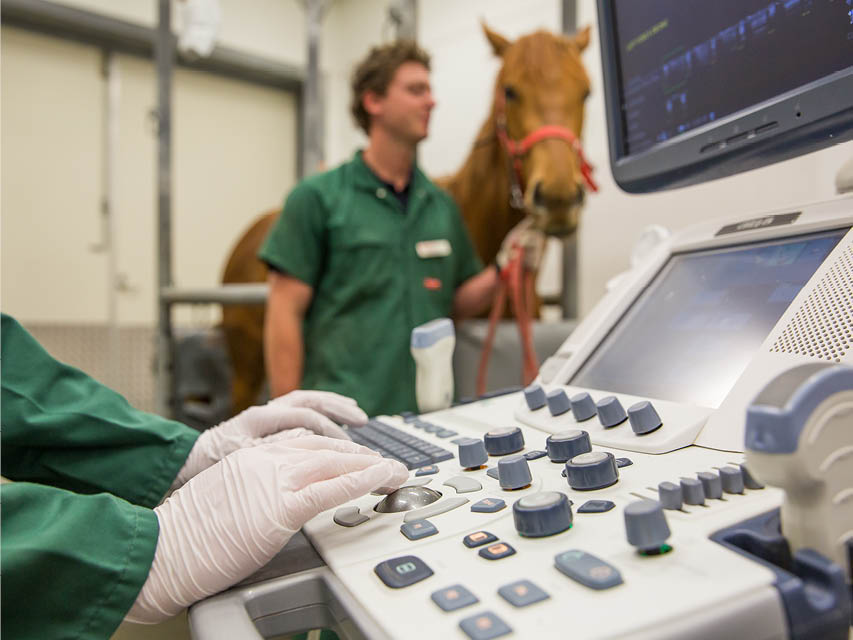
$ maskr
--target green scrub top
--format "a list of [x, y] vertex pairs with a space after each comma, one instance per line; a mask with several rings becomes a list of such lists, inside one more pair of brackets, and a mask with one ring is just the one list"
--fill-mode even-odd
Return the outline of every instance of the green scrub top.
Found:
[[2, 485], [2, 636], [21, 640], [51, 638], [109, 639], [131, 607], [147, 577], [157, 544], [158, 522], [152, 509], [166, 494], [199, 434], [179, 423], [133, 409], [124, 398], [73, 367], [56, 362], [13, 318], [3, 314], [0, 341], [2, 376], [0, 403], [2, 475], [15, 482]]
[[314, 289], [303, 327], [305, 354], [302, 388], [334, 391], [354, 398], [369, 415], [417, 410], [415, 390], [415, 364], [410, 352], [411, 329], [433, 319], [451, 315], [455, 288], [483, 269], [453, 199], [414, 167], [407, 210], [365, 163], [359, 150], [351, 160], [330, 171], [307, 178], [291, 192], [278, 219], [258, 254], [274, 270], [296, 277]]

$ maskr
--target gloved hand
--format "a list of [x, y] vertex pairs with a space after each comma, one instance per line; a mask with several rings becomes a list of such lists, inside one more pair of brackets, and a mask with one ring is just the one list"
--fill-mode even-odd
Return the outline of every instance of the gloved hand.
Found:
[[347, 433], [332, 421], [360, 427], [367, 421], [367, 416], [357, 405], [355, 400], [332, 392], [297, 390], [272, 400], [265, 405], [251, 407], [217, 426], [202, 432], [194, 445], [171, 487], [173, 491], [194, 476], [236, 450], [264, 443], [284, 440], [305, 435], [305, 429], [330, 437], [349, 440]]
[[243, 579], [268, 563], [304, 523], [319, 513], [381, 487], [396, 488], [408, 478], [408, 471], [401, 463], [381, 457], [369, 449], [348, 441], [311, 435], [239, 450], [199, 474], [155, 509], [159, 524], [159, 536], [151, 571], [126, 619], [131, 622], [154, 624], [171, 617], [198, 600], [223, 590]]
[[503, 241], [496, 257], [496, 264], [502, 272], [515, 255], [514, 247], [518, 247], [522, 252], [523, 265], [529, 270], [534, 271], [540, 266], [546, 244], [546, 236], [540, 229], [535, 228], [535, 222], [532, 216], [526, 216], [508, 232]]

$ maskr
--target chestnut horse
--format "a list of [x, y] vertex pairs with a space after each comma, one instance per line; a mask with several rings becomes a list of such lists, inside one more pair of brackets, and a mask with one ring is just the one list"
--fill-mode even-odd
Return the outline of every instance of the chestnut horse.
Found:
[[[495, 85], [495, 100], [462, 168], [454, 175], [436, 181], [455, 198], [479, 255], [485, 264], [493, 263], [506, 234], [526, 215], [532, 216], [534, 227], [549, 235], [566, 236], [575, 233], [586, 186], [594, 187], [578, 141], [583, 125], [584, 101], [589, 92], [589, 81], [580, 57], [590, 40], [589, 27], [570, 38], [541, 30], [512, 42], [483, 25], [483, 30], [494, 52], [503, 61]], [[232, 403], [235, 414], [256, 402], [264, 381], [263, 340], [264, 307], [260, 305], [227, 305], [223, 307], [223, 327], [233, 368]], [[255, 256], [279, 212], [275, 209], [258, 218], [238, 242], [225, 267], [223, 283], [265, 282], [266, 267]]]

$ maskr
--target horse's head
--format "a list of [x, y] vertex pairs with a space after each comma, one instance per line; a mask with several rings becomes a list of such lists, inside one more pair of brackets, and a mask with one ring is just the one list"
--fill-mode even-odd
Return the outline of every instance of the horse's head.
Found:
[[510, 158], [511, 178], [523, 187], [524, 208], [534, 217], [537, 227], [552, 235], [567, 235], [575, 232], [587, 185], [595, 189], [579, 143], [584, 117], [584, 103], [589, 91], [589, 80], [581, 60], [581, 53], [589, 43], [590, 32], [588, 27], [570, 37], [539, 31], [512, 42], [483, 25], [483, 29], [496, 55], [501, 56], [503, 64], [496, 81], [494, 113], [497, 131]]

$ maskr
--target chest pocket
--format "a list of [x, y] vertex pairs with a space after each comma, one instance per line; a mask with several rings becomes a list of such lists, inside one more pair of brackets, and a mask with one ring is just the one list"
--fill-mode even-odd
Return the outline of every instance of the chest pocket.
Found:
[[393, 284], [401, 259], [401, 225], [389, 219], [388, 212], [353, 208], [340, 217], [340, 223], [329, 225], [325, 282], [337, 292], [357, 296], [369, 296], [387, 293]]

